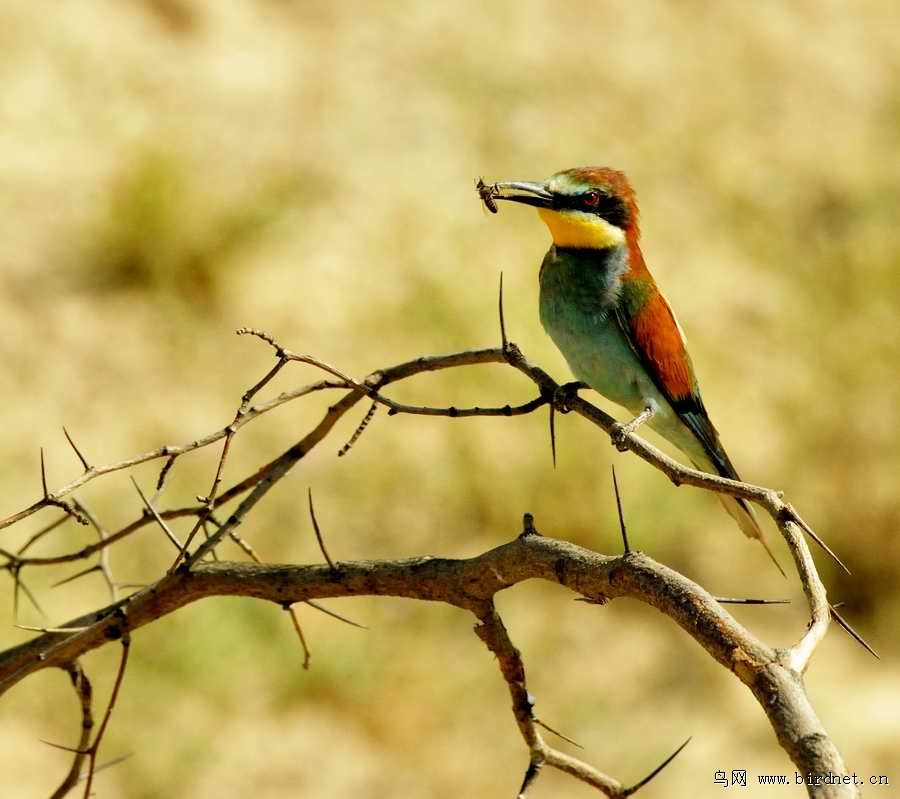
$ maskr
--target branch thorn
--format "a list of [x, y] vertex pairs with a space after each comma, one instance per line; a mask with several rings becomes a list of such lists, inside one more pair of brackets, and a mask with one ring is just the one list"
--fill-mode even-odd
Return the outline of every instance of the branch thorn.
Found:
[[624, 548], [624, 554], [627, 555], [631, 553], [628, 540], [626, 527], [616, 475], [615, 466], [611, 465], [617, 511]]
[[42, 485], [43, 497], [45, 500], [49, 499], [49, 495], [46, 476], [46, 472], [43, 447], [40, 447], [40, 454], [41, 478]]
[[554, 735], [580, 749], [585, 749], [582, 745], [551, 727], [536, 717], [533, 720], [535, 724], [541, 727]]
[[55, 588], [76, 580], [91, 573], [102, 570], [101, 564], [96, 564], [64, 578], [50, 585], [50, 587]]
[[171, 542], [179, 552], [179, 560], [183, 552], [184, 547], [168, 526], [165, 521], [156, 510], [141, 489], [135, 478], [131, 475], [131, 480], [146, 508], [156, 521]]
[[337, 569], [326, 548], [324, 542], [315, 514], [312, 495], [311, 488], [308, 488], [308, 503], [309, 511], [315, 534], [321, 551], [330, 568], [335, 572]]
[[880, 656], [855, 630], [838, 612], [836, 608], [844, 603], [840, 603], [836, 605], [829, 604], [829, 610], [832, 617], [838, 624], [843, 629], [874, 657], [880, 660]]
[[552, 402], [549, 403], [549, 419], [550, 437], [552, 460], [553, 467], [555, 470], [557, 465], [556, 444], [555, 421], [555, 404]]
[[543, 765], [543, 760], [537, 757], [533, 757], [529, 763], [518, 795], [518, 799], [524, 799], [528, 789], [537, 777], [540, 770]]
[[785, 508], [791, 519], [796, 522], [807, 535], [832, 558], [834, 562], [844, 570], [849, 575], [853, 574], [849, 569], [836, 554], [799, 514], [791, 504], [787, 504]]
[[74, 442], [67, 429], [63, 426], [63, 431], [66, 438], [82, 465], [85, 471], [90, 471], [90, 466], [87, 461]]
[[366, 630], [370, 629], [366, 625], [356, 622], [321, 605], [311, 600], [305, 600], [305, 604], [329, 616], [349, 625], [361, 629]]
[[776, 599], [754, 598], [717, 597], [713, 597], [721, 604], [734, 604], [757, 605], [791, 604], [791, 599]]
[[634, 785], [624, 790], [622, 795], [625, 797], [632, 795], [647, 784], [653, 779], [675, 759], [681, 752], [692, 740], [692, 736], [686, 739], [673, 753], [646, 777]]
[[504, 310], [503, 283], [503, 273], [501, 269], [499, 280], [499, 289], [498, 306], [502, 348], [505, 354], [508, 349], [509, 345], [506, 331]]
[[519, 537], [523, 537], [531, 535], [540, 535], [534, 524], [534, 518], [532, 514], [527, 511], [523, 516], [523, 529]]

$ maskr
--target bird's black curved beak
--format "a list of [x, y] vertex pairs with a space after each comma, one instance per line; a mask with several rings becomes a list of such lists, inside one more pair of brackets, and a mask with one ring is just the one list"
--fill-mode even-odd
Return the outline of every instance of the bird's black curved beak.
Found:
[[490, 206], [489, 201], [500, 200], [510, 201], [542, 208], [552, 207], [554, 203], [554, 195], [548, 191], [543, 183], [514, 181], [510, 182], [499, 182], [489, 185], [481, 184], [478, 188], [483, 200]]

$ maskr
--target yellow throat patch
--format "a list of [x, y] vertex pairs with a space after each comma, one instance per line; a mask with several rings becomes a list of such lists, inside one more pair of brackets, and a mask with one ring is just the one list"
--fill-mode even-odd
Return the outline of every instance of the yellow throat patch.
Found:
[[604, 249], [625, 244], [625, 234], [622, 229], [594, 215], [578, 211], [558, 211], [539, 207], [538, 214], [549, 229], [555, 245], [563, 248]]

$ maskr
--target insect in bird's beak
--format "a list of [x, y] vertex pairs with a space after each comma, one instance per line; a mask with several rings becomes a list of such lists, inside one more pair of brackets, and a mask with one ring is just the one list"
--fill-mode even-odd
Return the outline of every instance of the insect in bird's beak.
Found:
[[482, 202], [491, 213], [498, 213], [496, 201], [501, 200], [511, 201], [539, 208], [550, 208], [554, 206], [555, 198], [553, 194], [549, 192], [543, 183], [515, 181], [507, 182], [496, 182], [492, 184], [486, 184], [480, 177], [476, 183], [476, 189]]
[[494, 198], [499, 194], [496, 184], [489, 185], [485, 184], [483, 178], [479, 178], [476, 182], [476, 189], [482, 202], [489, 212], [495, 214], [499, 212]]

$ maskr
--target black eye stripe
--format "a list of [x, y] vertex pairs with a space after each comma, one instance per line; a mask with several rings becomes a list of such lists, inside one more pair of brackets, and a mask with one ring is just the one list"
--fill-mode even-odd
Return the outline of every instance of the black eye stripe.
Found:
[[628, 219], [628, 211], [626, 205], [620, 198], [601, 192], [594, 192], [600, 196], [597, 205], [589, 206], [585, 201], [585, 193], [575, 195], [557, 195], [554, 200], [554, 207], [561, 210], [566, 209], [572, 209], [594, 214], [619, 227], [625, 227]]

